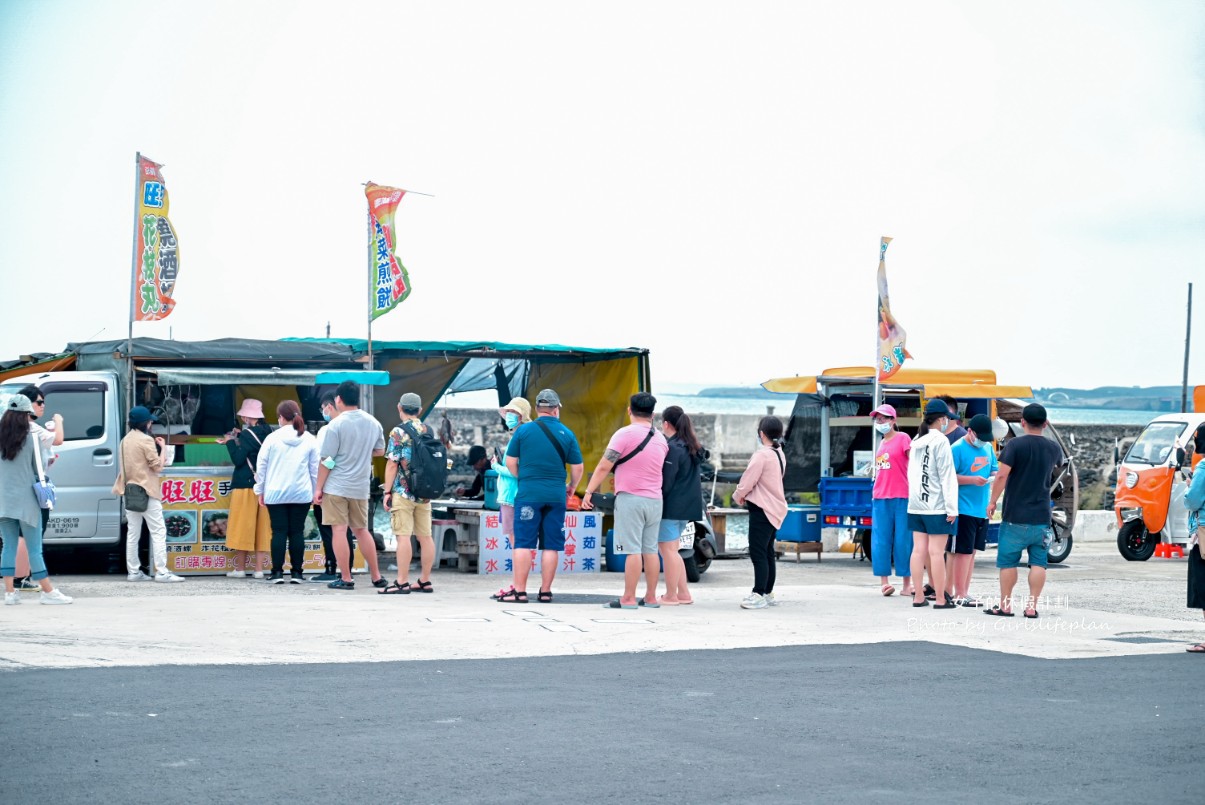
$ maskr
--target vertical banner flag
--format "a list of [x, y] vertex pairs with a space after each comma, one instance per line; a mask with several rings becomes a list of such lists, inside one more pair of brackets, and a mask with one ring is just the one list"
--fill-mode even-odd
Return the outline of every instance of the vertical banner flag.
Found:
[[889, 379], [900, 369], [906, 359], [913, 358], [906, 349], [906, 332], [895, 319], [891, 312], [885, 268], [885, 252], [892, 238], [888, 237], [881, 237], [880, 256], [877, 275], [878, 289], [878, 356], [879, 360], [878, 377], [880, 381]]
[[168, 196], [158, 163], [139, 155], [138, 163], [136, 239], [133, 292], [133, 321], [154, 321], [166, 318], [176, 306], [173, 296], [178, 270], [178, 246], [175, 232], [168, 217], [169, 207]]
[[397, 208], [406, 191], [369, 182], [365, 189], [369, 210], [371, 237], [370, 285], [372, 289], [371, 318], [375, 319], [389, 312], [411, 293], [408, 273], [396, 255], [396, 238], [394, 220]]

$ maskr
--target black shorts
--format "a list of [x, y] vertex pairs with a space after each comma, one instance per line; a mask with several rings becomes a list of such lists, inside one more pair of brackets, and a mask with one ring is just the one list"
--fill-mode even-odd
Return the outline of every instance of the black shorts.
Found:
[[956, 534], [948, 539], [946, 551], [958, 554], [969, 555], [976, 551], [984, 551], [986, 547], [986, 540], [989, 521], [985, 518], [981, 518], [965, 515], [958, 516]]

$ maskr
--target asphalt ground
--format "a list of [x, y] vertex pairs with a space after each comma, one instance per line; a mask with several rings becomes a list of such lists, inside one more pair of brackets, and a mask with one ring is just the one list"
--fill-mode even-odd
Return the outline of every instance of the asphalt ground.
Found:
[[1200, 803], [1205, 782], [1205, 700], [1199, 694], [1205, 659], [1184, 654], [1052, 661], [924, 642], [499, 659], [300, 665], [39, 669], [0, 673], [0, 693], [7, 703], [0, 780], [5, 801], [160, 803], [292, 801], [563, 803], [723, 802]]

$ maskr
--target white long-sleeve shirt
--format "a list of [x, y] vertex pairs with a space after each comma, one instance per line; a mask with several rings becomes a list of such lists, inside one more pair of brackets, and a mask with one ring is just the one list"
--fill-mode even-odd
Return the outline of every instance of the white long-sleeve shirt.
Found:
[[318, 444], [314, 436], [306, 432], [298, 435], [292, 425], [287, 425], [274, 431], [264, 439], [258, 458], [254, 491], [258, 495], [263, 495], [265, 504], [308, 503], [313, 502], [318, 472], [319, 456]]
[[951, 448], [947, 436], [934, 429], [911, 442], [908, 471], [909, 494], [907, 511], [911, 514], [958, 516], [958, 485]]

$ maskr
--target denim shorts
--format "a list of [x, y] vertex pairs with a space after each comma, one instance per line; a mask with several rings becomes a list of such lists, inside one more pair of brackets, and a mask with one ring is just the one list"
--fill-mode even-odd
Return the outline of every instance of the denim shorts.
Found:
[[678, 542], [688, 520], [671, 520], [661, 519], [657, 543]]
[[996, 565], [1000, 570], [1020, 567], [1022, 550], [1028, 553], [1028, 566], [1047, 568], [1048, 550], [1053, 536], [1051, 527], [1047, 525], [1018, 524], [1003, 522], [1000, 526]]

